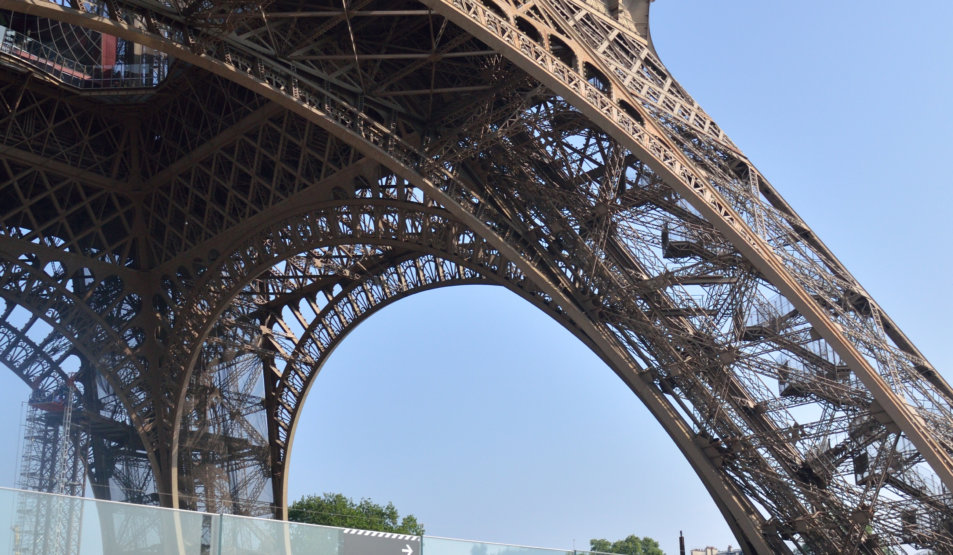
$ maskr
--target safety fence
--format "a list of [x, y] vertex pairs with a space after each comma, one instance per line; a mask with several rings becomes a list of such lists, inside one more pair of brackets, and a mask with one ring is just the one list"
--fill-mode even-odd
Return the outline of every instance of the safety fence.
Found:
[[165, 555], [279, 555], [283, 554], [342, 555], [590, 555], [590, 552], [552, 549], [331, 527], [223, 514], [213, 514], [0, 488], [0, 549], [18, 555], [114, 555], [160, 554]]

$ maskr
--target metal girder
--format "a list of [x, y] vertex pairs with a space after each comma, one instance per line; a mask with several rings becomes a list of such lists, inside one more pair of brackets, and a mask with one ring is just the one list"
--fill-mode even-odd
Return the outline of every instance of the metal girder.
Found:
[[[11, 48], [0, 52], [0, 63], [12, 68], [0, 83], [0, 96], [8, 110], [0, 153], [0, 194], [16, 195], [17, 207], [3, 211], [3, 297], [47, 319], [55, 331], [48, 341], [11, 326], [10, 341], [36, 350], [67, 343], [111, 385], [87, 388], [88, 422], [105, 419], [94, 436], [101, 451], [129, 449], [123, 481], [153, 489], [155, 494], [126, 497], [198, 509], [283, 515], [288, 458], [300, 406], [327, 353], [355, 324], [395, 299], [435, 286], [474, 282], [502, 284], [539, 306], [593, 349], [648, 407], [695, 469], [746, 550], [778, 553], [806, 547], [830, 552], [876, 552], [892, 544], [953, 550], [953, 414], [951, 388], [658, 60], [647, 34], [647, 2], [442, 0], [308, 4], [292, 1], [171, 4], [149, 0], [111, 0], [105, 17], [39, 0], [0, 0], [0, 6], [40, 29], [79, 28], [116, 37], [135, 56], [139, 44], [165, 56], [155, 89], [136, 96], [75, 80], [86, 78]], [[53, 376], [56, 356], [12, 356], [5, 358], [20, 376]], [[9, 76], [26, 68], [41, 78], [23, 85]], [[141, 441], [121, 440], [133, 428]]]

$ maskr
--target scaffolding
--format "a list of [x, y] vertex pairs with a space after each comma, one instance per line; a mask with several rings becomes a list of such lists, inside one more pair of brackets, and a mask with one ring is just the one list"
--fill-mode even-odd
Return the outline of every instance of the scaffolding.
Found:
[[82, 518], [82, 499], [86, 485], [82, 457], [77, 456], [77, 438], [72, 424], [75, 400], [73, 382], [69, 380], [51, 393], [35, 390], [26, 404], [22, 427], [24, 440], [17, 485], [20, 489], [59, 494], [59, 496], [19, 496], [17, 506], [16, 521], [14, 527], [12, 552], [17, 555], [79, 554], [80, 544], [80, 525]]

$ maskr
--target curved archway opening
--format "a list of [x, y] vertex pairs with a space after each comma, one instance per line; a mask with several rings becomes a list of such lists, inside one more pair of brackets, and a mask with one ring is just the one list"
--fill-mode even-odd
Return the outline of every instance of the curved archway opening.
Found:
[[518, 17], [515, 21], [516, 27], [538, 44], [543, 44], [542, 35], [536, 27], [524, 18]]
[[[510, 543], [586, 549], [590, 538], [618, 539], [633, 533], [658, 539], [665, 551], [676, 551], [679, 529], [700, 544], [728, 545], [734, 539], [695, 473], [641, 403], [586, 346], [546, 315], [501, 287], [473, 286], [431, 290], [394, 303], [359, 325], [337, 348], [315, 381], [301, 415], [290, 460], [289, 502], [307, 495], [335, 491], [357, 499], [368, 497], [382, 503], [392, 500], [402, 514], [412, 513], [425, 524], [428, 534]], [[719, 524], [707, 529], [704, 522]]]
[[562, 39], [554, 36], [550, 36], [549, 39], [551, 53], [568, 66], [572, 68], [576, 68], [577, 56], [570, 46], [565, 43]]
[[586, 80], [602, 92], [608, 96], [611, 96], [611, 86], [610, 82], [604, 73], [603, 73], [591, 64], [585, 61], [584, 66], [584, 73]]

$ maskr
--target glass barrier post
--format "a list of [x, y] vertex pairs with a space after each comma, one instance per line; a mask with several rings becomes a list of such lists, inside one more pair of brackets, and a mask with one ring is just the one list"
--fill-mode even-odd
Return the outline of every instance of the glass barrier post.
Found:
[[218, 520], [217, 535], [217, 555], [222, 555], [223, 551], [222, 545], [223, 539], [223, 535], [224, 515], [220, 513], [217, 516]]

